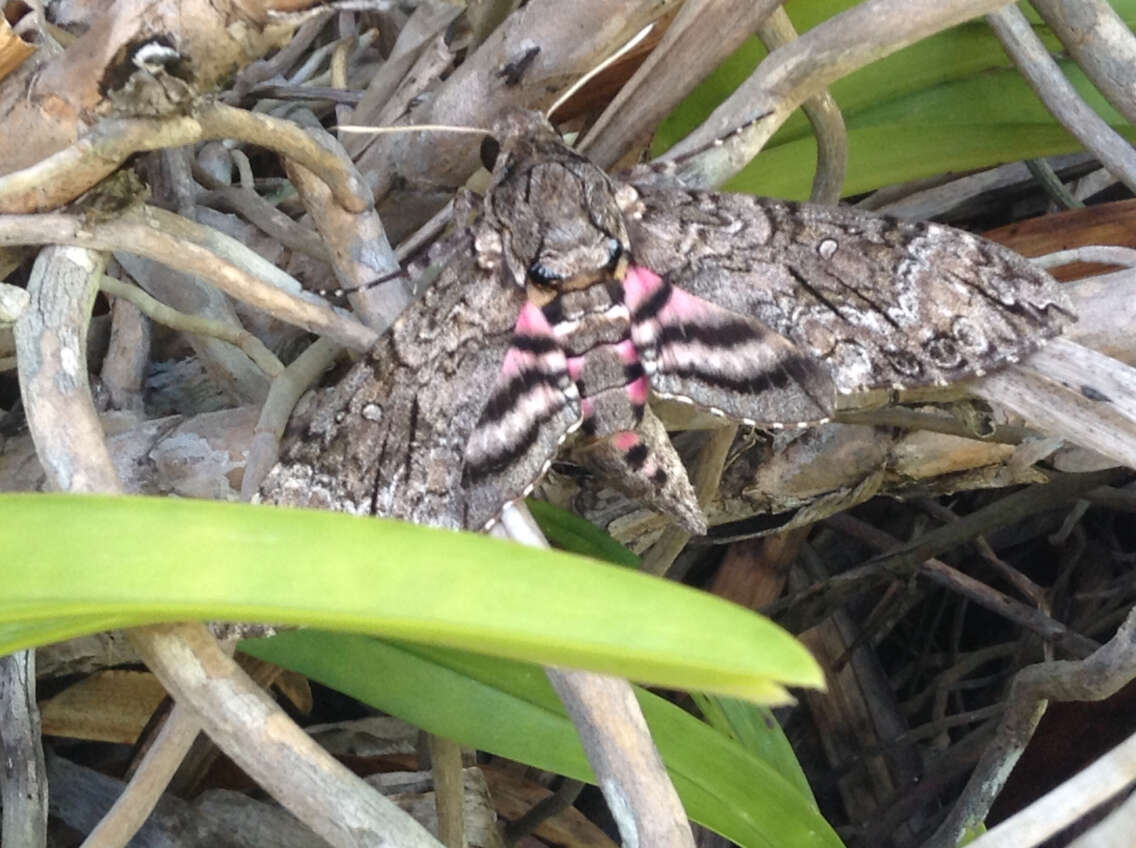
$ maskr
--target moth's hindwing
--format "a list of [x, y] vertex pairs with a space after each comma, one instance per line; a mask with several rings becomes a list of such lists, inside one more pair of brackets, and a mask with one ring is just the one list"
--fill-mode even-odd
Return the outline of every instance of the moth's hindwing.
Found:
[[565, 438], [579, 426], [581, 419], [581, 401], [575, 384], [569, 376], [567, 358], [548, 321], [539, 307], [527, 301], [522, 307], [514, 328], [513, 336], [476, 427], [471, 434], [464, 450], [462, 480], [474, 527], [496, 518], [503, 504], [526, 495], [548, 468]]
[[649, 376], [652, 390], [661, 396], [691, 402], [733, 420], [765, 427], [801, 426], [823, 422], [830, 415], [833, 392], [831, 378], [816, 360], [807, 356], [785, 338], [752, 319], [691, 294], [665, 280], [646, 267], [631, 266], [624, 280], [624, 290], [631, 315], [632, 337]]
[[636, 260], [677, 287], [733, 312], [756, 319], [794, 343], [806, 355], [825, 364], [840, 392], [945, 384], [977, 376], [1019, 360], [1074, 320], [1070, 302], [1050, 276], [1012, 251], [974, 235], [943, 225], [907, 222], [846, 208], [789, 203], [747, 196], [634, 185], [627, 225]]

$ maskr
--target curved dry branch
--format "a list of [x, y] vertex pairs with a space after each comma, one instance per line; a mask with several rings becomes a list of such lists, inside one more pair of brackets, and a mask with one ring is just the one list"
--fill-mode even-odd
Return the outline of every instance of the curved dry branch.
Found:
[[[626, 680], [588, 672], [546, 667], [546, 674], [564, 705], [576, 729], [597, 782], [617, 823], [624, 845], [638, 845], [656, 848], [693, 848], [694, 842], [684, 809], [652, 740], [632, 687]], [[490, 532], [529, 546], [547, 548], [548, 543], [523, 504], [507, 506], [500, 521]]]
[[[847, 131], [838, 104], [828, 91], [824, 90], [804, 101], [802, 108], [812, 125], [817, 144], [817, 169], [810, 194], [811, 202], [834, 204], [840, 200], [847, 165], [848, 149]], [[769, 51], [790, 43], [799, 36], [783, 8], [778, 8], [761, 26], [757, 32]]]
[[1105, 97], [1131, 123], [1136, 123], [1136, 37], [1117, 13], [1105, 0], [1078, 0], [1074, 4], [1063, 0], [1031, 0], [1033, 5], [1076, 62]]
[[1136, 191], [1136, 150], [1087, 105], [1066, 78], [1023, 14], [1016, 6], [1010, 5], [988, 15], [988, 22], [1023, 75], [1054, 117], [1131, 190]]
[[31, 303], [16, 323], [15, 331], [20, 389], [36, 450], [53, 490], [84, 493], [122, 493], [122, 487], [110, 455], [90, 391], [86, 355], [86, 332], [105, 257], [92, 251], [76, 247], [48, 247], [37, 256], [28, 284]]
[[326, 339], [319, 339], [309, 346], [274, 379], [260, 412], [253, 437], [249, 445], [241, 486], [241, 499], [248, 502], [255, 495], [268, 472], [278, 459], [280, 441], [293, 410], [301, 395], [311, 387], [326, 369], [332, 365], [342, 350], [339, 346]]
[[187, 145], [202, 141], [229, 138], [264, 147], [302, 164], [326, 182], [338, 203], [351, 212], [361, 212], [373, 206], [370, 192], [347, 157], [323, 146], [293, 122], [234, 108], [215, 101], [201, 101], [190, 115], [161, 118], [130, 118], [104, 119], [73, 144], [21, 170], [0, 177], [0, 213], [24, 213], [48, 211], [69, 202], [118, 169], [127, 158], [135, 153]]
[[59, 213], [0, 216], [0, 245], [47, 244], [66, 244], [100, 250], [134, 253], [201, 277], [223, 291], [282, 320], [333, 339], [354, 350], [367, 350], [374, 344], [377, 334], [351, 318], [341, 315], [316, 298], [308, 300], [270, 285], [262, 278], [240, 267], [185, 237], [195, 234], [204, 241], [206, 231], [215, 239], [229, 242], [285, 278], [290, 279], [234, 240], [162, 210], [146, 208], [132, 211], [117, 218], [100, 223], [87, 222], [82, 216]]
[[[365, 324], [380, 333], [389, 326], [410, 301], [410, 288], [405, 277], [392, 275], [400, 266], [388, 241], [380, 218], [373, 207], [357, 212], [346, 209], [334, 201], [334, 194], [318, 176], [299, 162], [286, 157], [284, 161], [286, 173], [298, 192], [323, 239], [339, 286], [346, 291], [356, 313]], [[347, 155], [338, 141], [318, 125], [313, 116], [310, 132], [324, 144], [338, 149], [346, 161]], [[387, 279], [383, 285], [368, 285], [379, 279]]]
[[780, 0], [699, 0], [684, 4], [659, 43], [607, 107], [580, 144], [580, 149], [601, 167], [609, 168], [636, 142], [645, 136], [707, 75], [745, 41], [780, 4]]
[[[988, 746], [968, 782], [962, 797], [927, 845], [927, 848], [948, 848], [957, 844], [965, 829], [980, 824], [1029, 741], [1050, 700], [1104, 700], [1136, 678], [1136, 610], [1132, 610], [1113, 638], [1082, 661], [1054, 661], [1029, 666], [1018, 673], [1011, 687], [1008, 706], [1001, 719], [995, 740]], [[1114, 771], [1111, 778], [1105, 776], [1110, 770], [1107, 756], [1078, 775], [1054, 792], [1058, 797], [1045, 799], [1011, 818], [970, 844], [987, 848], [999, 845], [1033, 846], [1087, 811], [1072, 799], [1086, 796], [1078, 791], [1077, 783], [1105, 783], [1116, 793], [1133, 780], [1131, 770], [1118, 782]], [[1131, 764], [1136, 753], [1136, 740], [1131, 738], [1116, 749], [1120, 758]], [[1088, 796], [1100, 798], [1099, 791]]]
[[[1001, 7], [1005, 0], [963, 0], [946, 4], [937, 0], [867, 0], [833, 17], [766, 57], [752, 75], [695, 131], [665, 155], [667, 161], [706, 147], [704, 152], [683, 162], [675, 174], [683, 184], [694, 189], [717, 186], [731, 177], [761, 150], [768, 138], [800, 104], [850, 72], [942, 30]], [[719, 147], [707, 146], [762, 114], [769, 116], [734, 136]]]

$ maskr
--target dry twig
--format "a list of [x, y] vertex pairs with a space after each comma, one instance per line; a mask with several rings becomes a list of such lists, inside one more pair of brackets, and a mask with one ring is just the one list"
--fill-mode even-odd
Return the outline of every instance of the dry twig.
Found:
[[1067, 129], [1119, 179], [1136, 192], [1136, 151], [1083, 101], [1063, 74], [1017, 6], [1007, 5], [987, 16], [988, 21], [1023, 74], [1057, 120]]
[[[987, 747], [962, 796], [947, 819], [927, 844], [928, 848], [948, 848], [955, 845], [965, 829], [982, 821], [1045, 711], [1049, 700], [1099, 700], [1109, 697], [1136, 677], [1136, 610], [1132, 610], [1114, 637], [1090, 656], [1080, 661], [1056, 661], [1029, 666], [1016, 675], [995, 741]], [[1136, 738], [1131, 738], [1110, 755], [1072, 779], [1036, 805], [1016, 815], [971, 844], [978, 846], [1013, 845], [1025, 848], [1038, 844], [1087, 811], [1131, 783], [1136, 772]]]

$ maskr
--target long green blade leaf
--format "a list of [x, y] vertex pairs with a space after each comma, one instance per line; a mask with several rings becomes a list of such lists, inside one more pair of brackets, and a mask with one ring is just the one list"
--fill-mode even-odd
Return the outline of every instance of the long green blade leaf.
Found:
[[0, 652], [36, 644], [45, 636], [63, 638], [97, 629], [105, 619], [124, 625], [170, 620], [211, 619], [315, 625], [328, 629], [378, 634], [546, 664], [587, 668], [667, 686], [709, 690], [757, 700], [782, 700], [782, 685], [822, 686], [821, 671], [802, 646], [770, 621], [719, 598], [643, 574], [556, 551], [535, 550], [486, 537], [337, 514], [174, 499], [81, 497], [57, 495], [0, 495], [0, 545], [7, 565], [0, 587]]
[[[593, 779], [575, 732], [540, 668], [438, 647], [392, 643], [367, 637], [306, 631], [242, 643], [242, 649], [262, 658], [290, 667], [429, 731], [473, 747], [583, 780]], [[810, 798], [761, 759], [670, 703], [643, 690], [636, 691], [653, 736], [689, 816], [746, 848], [835, 848], [842, 845]]]

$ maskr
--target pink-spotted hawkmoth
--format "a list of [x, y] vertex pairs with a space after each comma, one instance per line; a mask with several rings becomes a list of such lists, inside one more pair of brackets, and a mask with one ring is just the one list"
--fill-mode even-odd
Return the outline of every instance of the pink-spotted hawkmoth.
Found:
[[547, 122], [531, 112], [509, 111], [494, 126], [498, 148], [490, 188], [479, 208], [434, 253], [443, 270], [424, 295], [404, 312], [371, 352], [295, 421], [279, 461], [262, 486], [261, 501], [399, 518], [436, 526], [482, 528], [541, 479], [569, 435], [593, 440], [604, 468], [618, 472], [626, 487], [696, 532], [705, 527], [682, 463], [647, 405], [650, 394], [685, 400], [736, 421], [767, 429], [806, 426], [828, 418], [837, 392], [952, 383], [1018, 361], [1074, 318], [1067, 300], [1049, 276], [1009, 250], [971, 234], [936, 224], [909, 223], [852, 210], [618, 181], [566, 146]]

